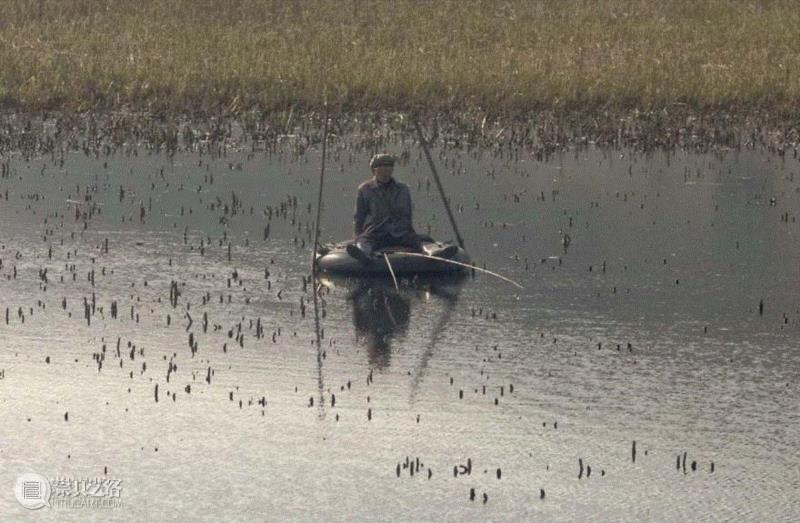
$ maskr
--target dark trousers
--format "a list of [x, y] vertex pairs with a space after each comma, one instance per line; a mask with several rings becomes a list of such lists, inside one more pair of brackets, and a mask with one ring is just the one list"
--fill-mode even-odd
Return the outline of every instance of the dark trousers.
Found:
[[423, 252], [422, 244], [426, 242], [433, 242], [432, 238], [427, 235], [420, 235], [413, 231], [409, 231], [401, 236], [397, 236], [371, 231], [360, 234], [353, 242], [365, 253], [369, 255], [375, 250], [392, 246], [401, 246], [410, 248], [417, 252]]

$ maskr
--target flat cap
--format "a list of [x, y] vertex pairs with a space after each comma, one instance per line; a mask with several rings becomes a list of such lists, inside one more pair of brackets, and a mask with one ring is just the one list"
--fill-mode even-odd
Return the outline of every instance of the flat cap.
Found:
[[370, 168], [374, 168], [380, 166], [394, 166], [395, 161], [395, 157], [389, 154], [383, 153], [375, 154], [370, 161]]

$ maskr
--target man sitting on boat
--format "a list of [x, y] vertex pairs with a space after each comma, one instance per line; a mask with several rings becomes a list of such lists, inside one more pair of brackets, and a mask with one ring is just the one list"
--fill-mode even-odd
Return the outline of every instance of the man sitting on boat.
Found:
[[443, 247], [437, 246], [429, 236], [417, 234], [412, 225], [412, 201], [410, 191], [407, 185], [394, 179], [393, 174], [395, 159], [392, 155], [382, 153], [374, 156], [370, 161], [373, 177], [359, 185], [354, 218], [355, 240], [346, 247], [349, 255], [365, 263], [369, 263], [374, 250], [395, 246], [406, 247], [418, 252], [444, 258], [451, 258], [459, 249], [454, 245]]

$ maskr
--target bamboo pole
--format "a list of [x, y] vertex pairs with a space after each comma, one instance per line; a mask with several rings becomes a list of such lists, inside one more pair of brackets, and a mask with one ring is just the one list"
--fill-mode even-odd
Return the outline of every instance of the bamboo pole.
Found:
[[320, 418], [324, 418], [325, 414], [324, 405], [324, 389], [322, 373], [322, 356], [321, 341], [322, 335], [320, 322], [319, 303], [318, 293], [319, 289], [317, 282], [318, 276], [318, 270], [316, 259], [318, 250], [321, 212], [327, 145], [328, 119], [328, 107], [326, 101], [324, 116], [322, 153], [317, 207], [317, 214], [315, 222], [311, 264], [312, 274], [312, 286], [315, 322], [315, 338], [317, 353], [318, 386], [319, 392], [319, 414]]
[[322, 154], [320, 175], [317, 205], [317, 213], [315, 221], [314, 233], [314, 237], [311, 262], [312, 274], [316, 275], [317, 269], [316, 259], [318, 250], [321, 210], [323, 195], [324, 176], [325, 168], [328, 125], [328, 108], [326, 103], [325, 107], [322, 150]]
[[392, 278], [396, 289], [399, 290], [399, 286], [392, 266], [390, 262], [389, 258], [386, 252], [385, 253], [384, 251], [383, 256], [388, 267]]
[[413, 121], [419, 137], [420, 142], [431, 170], [433, 174], [435, 182], [443, 202], [444, 206], [453, 229], [459, 246], [464, 250], [464, 243], [457, 226], [448, 202], [445, 195], [444, 190], [434, 164], [427, 144], [418, 122], [415, 117]]
[[448, 259], [425, 254], [420, 253], [406, 252], [404, 250], [403, 255], [423, 257], [425, 258], [437, 260], [443, 262], [457, 265], [481, 272], [497, 277], [514, 285], [521, 289], [525, 288], [518, 283], [506, 277], [494, 272], [467, 264]]

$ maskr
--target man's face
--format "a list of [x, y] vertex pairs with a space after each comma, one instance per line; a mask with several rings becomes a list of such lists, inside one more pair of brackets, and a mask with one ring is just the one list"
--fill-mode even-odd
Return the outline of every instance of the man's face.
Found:
[[378, 166], [373, 168], [373, 172], [375, 176], [379, 182], [384, 183], [388, 182], [392, 178], [393, 172], [393, 166]]

